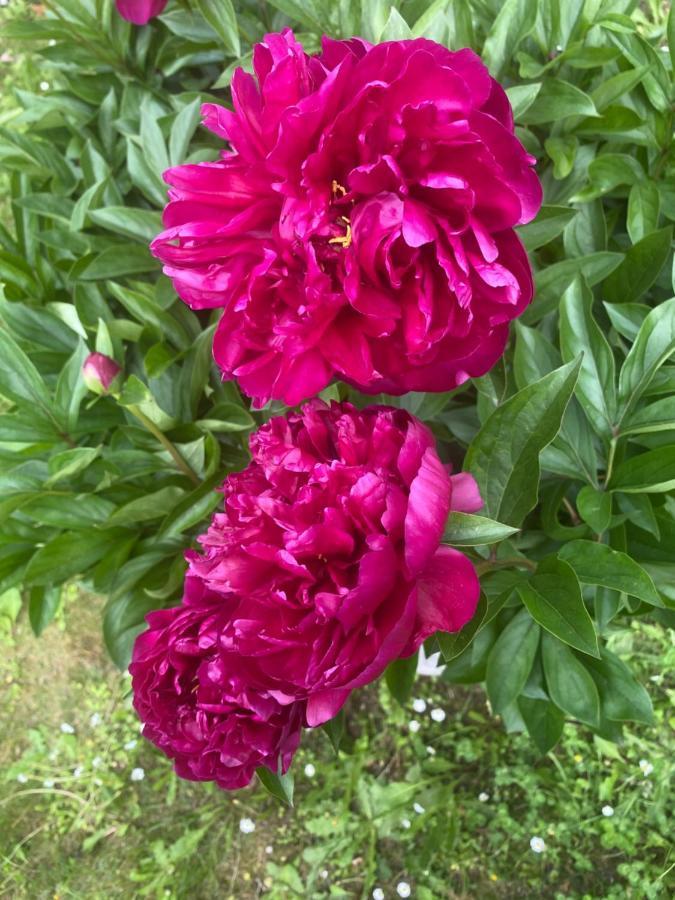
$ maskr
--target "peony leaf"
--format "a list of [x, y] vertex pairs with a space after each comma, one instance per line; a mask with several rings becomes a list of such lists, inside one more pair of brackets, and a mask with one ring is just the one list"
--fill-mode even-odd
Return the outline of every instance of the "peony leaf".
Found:
[[259, 767], [256, 771], [258, 778], [268, 793], [289, 807], [293, 807], [294, 779], [293, 775], [289, 771], [285, 774], [276, 774], [264, 767]]

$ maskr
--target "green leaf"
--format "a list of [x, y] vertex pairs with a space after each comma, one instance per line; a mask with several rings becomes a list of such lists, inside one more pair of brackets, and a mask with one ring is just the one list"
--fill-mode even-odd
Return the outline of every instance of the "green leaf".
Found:
[[338, 754], [345, 730], [345, 714], [344, 708], [339, 711], [337, 715], [323, 724], [321, 728], [327, 735], [330, 741], [336, 755]]
[[666, 31], [672, 71], [675, 71], [675, 6], [671, 3], [667, 21]]
[[90, 261], [83, 270], [79, 272], [78, 279], [82, 281], [96, 281], [112, 279], [123, 276], [158, 271], [160, 266], [159, 261], [154, 258], [146, 247], [134, 244], [113, 245], [104, 250]]
[[112, 526], [132, 526], [136, 523], [146, 522], [165, 517], [184, 496], [184, 492], [181, 488], [174, 486], [167, 486], [153, 492], [146, 492], [142, 496], [119, 507], [109, 518], [108, 524]]
[[[488, 608], [488, 601], [486, 595], [481, 593], [477, 608], [473, 617], [460, 631], [452, 633], [442, 632], [437, 632], [436, 637], [440, 651], [445, 661], [450, 661], [463, 653], [482, 626], [486, 617]], [[503, 605], [506, 599], [504, 596], [499, 608]], [[497, 605], [497, 600], [493, 605]]]
[[533, 664], [539, 643], [540, 629], [524, 608], [513, 618], [499, 636], [490, 653], [487, 664], [486, 683], [489, 698], [493, 708], [497, 713], [516, 700], [526, 683]]
[[31, 627], [36, 636], [40, 636], [43, 631], [53, 620], [59, 607], [61, 595], [61, 586], [39, 586], [31, 588], [29, 592], [29, 604], [28, 608]]
[[519, 710], [526, 725], [528, 733], [539, 751], [543, 755], [547, 754], [558, 742], [562, 734], [564, 723], [564, 714], [550, 700], [536, 699], [520, 696], [517, 701]]
[[610, 524], [612, 515], [612, 496], [610, 492], [598, 490], [590, 485], [585, 485], [579, 492], [576, 499], [577, 509], [581, 517], [593, 530], [597, 534], [601, 534], [607, 530]]
[[590, 96], [574, 85], [561, 79], [547, 79], [543, 84], [534, 101], [530, 106], [521, 116], [521, 121], [526, 124], [539, 124], [558, 121], [571, 116], [598, 116], [598, 112]]
[[483, 45], [482, 56], [492, 75], [497, 78], [506, 66], [513, 58], [518, 46], [534, 27], [537, 14], [537, 0], [507, 0], [501, 6], [500, 10], [491, 26]]
[[600, 716], [600, 699], [594, 680], [585, 667], [595, 661], [589, 657], [584, 657], [584, 665], [569, 647], [546, 632], [542, 637], [542, 658], [547, 687], [550, 697], [557, 706], [578, 720], [594, 727], [599, 726]]
[[184, 106], [176, 116], [171, 128], [169, 143], [169, 153], [171, 165], [175, 166], [183, 162], [188, 150], [190, 142], [196, 129], [200, 122], [202, 98], [198, 96], [191, 102]]
[[593, 294], [582, 279], [577, 277], [561, 298], [560, 311], [560, 339], [563, 358], [567, 363], [583, 354], [579, 376], [575, 386], [575, 392], [585, 411], [590, 424], [603, 436], [611, 436], [616, 409], [615, 367], [612, 350], [592, 315]]
[[284, 775], [276, 774], [264, 767], [259, 767], [256, 771], [258, 778], [268, 793], [289, 807], [293, 807], [294, 779], [290, 771]]
[[574, 570], [580, 581], [617, 590], [638, 598], [651, 605], [662, 606], [661, 601], [651, 578], [645, 570], [627, 554], [595, 541], [575, 540], [564, 545], [558, 553], [559, 558], [565, 560]]
[[49, 392], [36, 367], [7, 331], [0, 329], [0, 394], [17, 403], [37, 406], [51, 418], [51, 400]]
[[550, 242], [562, 232], [566, 226], [577, 213], [575, 209], [562, 206], [542, 206], [539, 213], [534, 221], [518, 229], [518, 233], [526, 248], [530, 252]]
[[236, 58], [240, 56], [241, 50], [236, 15], [231, 0], [218, 0], [214, 4], [213, 0], [192, 0], [205, 19], [216, 32], [222, 41], [228, 54]]
[[611, 104], [624, 98], [640, 83], [649, 70], [648, 66], [640, 66], [636, 68], [621, 72], [611, 78], [604, 80], [592, 91], [591, 96], [598, 111], [602, 111]]
[[657, 448], [626, 460], [615, 469], [609, 486], [613, 490], [629, 493], [643, 492], [650, 493], [661, 493], [672, 490], [675, 486], [675, 445], [671, 445]]
[[515, 394], [491, 414], [470, 446], [465, 459], [465, 468], [475, 476], [487, 513], [491, 518], [517, 527], [537, 502], [539, 479], [539, 454], [553, 439], [558, 431], [577, 378], [581, 361], [577, 360], [559, 368]]
[[638, 409], [622, 426], [621, 433], [625, 435], [629, 434], [652, 433], [663, 431], [675, 430], [675, 396], [668, 396]]
[[646, 180], [635, 183], [631, 188], [628, 201], [627, 220], [627, 228], [632, 243], [637, 244], [641, 239], [657, 230], [660, 211], [660, 195], [659, 190], [655, 182], [651, 180]]
[[525, 312], [521, 318], [524, 324], [532, 324], [557, 309], [561, 295], [577, 276], [583, 276], [587, 283], [591, 287], [603, 280], [622, 263], [623, 255], [615, 252], [599, 251], [588, 255], [564, 260], [548, 266], [538, 272], [535, 277], [536, 285], [535, 300]]
[[542, 86], [542, 82], [535, 82], [537, 83], [517, 85], [507, 88], [506, 93], [512, 108], [514, 119], [518, 122], [523, 114], [532, 104], [536, 98]]
[[479, 546], [497, 543], [516, 533], [518, 529], [495, 521], [486, 517], [460, 512], [451, 512], [446, 523], [442, 541], [444, 543], [456, 546]]
[[555, 179], [561, 180], [566, 178], [572, 172], [579, 145], [579, 140], [573, 135], [571, 136], [553, 137], [547, 138], [544, 145], [547, 153], [553, 162], [554, 166], [553, 175]]
[[95, 525], [105, 524], [115, 508], [114, 504], [107, 500], [94, 494], [55, 493], [53, 494], [41, 494], [21, 506], [21, 512], [39, 523], [64, 529], [88, 529]]
[[619, 378], [619, 394], [620, 412], [619, 425], [630, 413], [660, 367], [675, 350], [675, 297], [653, 308], [643, 321], [633, 345], [623, 364]]
[[388, 688], [394, 698], [402, 705], [406, 702], [410, 695], [415, 679], [418, 658], [415, 652], [411, 656], [395, 660], [388, 665], [385, 671], [385, 680]]
[[635, 341], [640, 328], [647, 315], [650, 311], [650, 307], [644, 304], [633, 303], [615, 304], [603, 303], [604, 307], [615, 330], [622, 336], [628, 339], [631, 343]]
[[560, 640], [584, 653], [594, 656], [599, 655], [597, 638], [592, 620], [584, 604], [578, 579], [574, 569], [563, 560], [550, 556], [543, 560], [530, 580], [517, 588], [520, 597], [532, 617], [544, 628]]
[[406, 40], [411, 38], [411, 30], [407, 23], [395, 7], [392, 7], [389, 14], [387, 21], [380, 35], [379, 41], [391, 41]]
[[87, 531], [66, 531], [53, 538], [46, 544], [36, 551], [29, 563], [24, 576], [25, 582], [30, 585], [60, 584], [77, 575], [82, 574], [103, 557], [115, 541], [117, 535], [110, 531], [96, 531], [92, 529]]
[[100, 447], [93, 448], [87, 447], [77, 447], [56, 454], [49, 459], [48, 467], [50, 476], [46, 484], [50, 486], [64, 479], [78, 474], [86, 469], [100, 454]]
[[131, 591], [119, 596], [110, 596], [104, 610], [103, 623], [103, 635], [106, 647], [114, 663], [123, 671], [127, 669], [130, 661], [134, 642], [137, 635], [146, 628], [145, 615], [158, 605], [156, 599], [142, 591]]
[[672, 233], [672, 225], [648, 234], [630, 248], [624, 257], [623, 262], [604, 280], [603, 289], [606, 300], [611, 303], [620, 303], [640, 300], [656, 280], [671, 251]]
[[653, 712], [651, 700], [645, 688], [640, 684], [627, 666], [615, 655], [604, 648], [600, 660], [588, 660], [586, 664], [599, 689], [602, 700], [603, 713], [609, 719], [615, 721], [633, 721], [642, 722], [649, 725], [653, 724]]
[[155, 238], [161, 230], [161, 217], [159, 213], [154, 211], [129, 207], [116, 207], [112, 206], [89, 211], [89, 217], [94, 223], [108, 230], [139, 241], [145, 245]]

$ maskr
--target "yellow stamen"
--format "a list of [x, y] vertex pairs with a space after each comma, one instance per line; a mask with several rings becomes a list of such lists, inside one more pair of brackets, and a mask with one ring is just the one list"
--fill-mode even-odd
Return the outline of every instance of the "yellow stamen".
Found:
[[[351, 244], [352, 238], [351, 225], [347, 219], [346, 226], [346, 231], [345, 235], [339, 236], [329, 239], [328, 244], [340, 244], [346, 250]], [[340, 218], [344, 220], [345, 216]]]
[[334, 179], [333, 179], [331, 187], [332, 192], [335, 197], [339, 192], [341, 196], [345, 196], [347, 192], [345, 188]]

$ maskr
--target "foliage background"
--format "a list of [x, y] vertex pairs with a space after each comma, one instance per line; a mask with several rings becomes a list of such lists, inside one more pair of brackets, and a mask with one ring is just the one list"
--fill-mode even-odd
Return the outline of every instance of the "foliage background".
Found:
[[[445, 459], [468, 466], [481, 483], [489, 516], [518, 529], [518, 533], [458, 517], [448, 523], [447, 540], [468, 545], [484, 575], [481, 614], [460, 636], [440, 639], [447, 660], [444, 682], [486, 682], [488, 698], [509, 732], [528, 731], [534, 746], [519, 737], [505, 739], [485, 714], [481, 692], [458, 689], [459, 707], [444, 727], [448, 749], [431, 760], [404, 732], [410, 710], [411, 666], [394, 666], [386, 681], [403, 708], [374, 688], [346, 724], [362, 738], [357, 753], [347, 739], [338, 764], [331, 763], [320, 733], [309, 741], [343, 807], [345, 866], [358, 846], [361, 860], [346, 890], [368, 892], [379, 877], [394, 885], [400, 840], [420, 896], [444, 896], [436, 874], [458, 852], [461, 873], [447, 890], [472, 892], [466, 873], [498, 893], [481, 858], [502, 838], [513, 881], [503, 891], [528, 891], [546, 871], [565, 896], [602, 894], [587, 861], [599, 853], [594, 835], [609, 842], [607, 878], [624, 890], [660, 893], [670, 864], [658, 792], [645, 800], [632, 751], [665, 727], [661, 694], [647, 691], [623, 663], [659, 679], [667, 663], [665, 627], [673, 625], [675, 513], [675, 309], [672, 256], [675, 191], [673, 140], [673, 70], [675, 19], [667, 3], [626, 0], [463, 0], [428, 2], [219, 2], [174, 0], [152, 26], [137, 30], [117, 16], [110, 0], [54, 0], [36, 5], [14, 1], [1, 12], [9, 52], [0, 118], [3, 220], [0, 226], [0, 595], [8, 622], [21, 614], [47, 642], [66, 624], [76, 643], [63, 645], [64, 658], [95, 632], [86, 601], [72, 599], [72, 578], [107, 600], [102, 613], [104, 644], [121, 667], [147, 610], [180, 598], [184, 551], [219, 500], [212, 488], [247, 461], [246, 434], [280, 406], [252, 414], [234, 386], [221, 383], [209, 357], [213, 320], [182, 305], [146, 248], [158, 228], [166, 191], [159, 173], [170, 164], [214, 158], [219, 147], [199, 125], [199, 104], [208, 97], [226, 102], [232, 68], [249, 62], [250, 43], [290, 22], [311, 52], [323, 33], [383, 40], [423, 34], [454, 48], [472, 45], [508, 88], [522, 140], [538, 160], [547, 203], [535, 223], [520, 230], [537, 272], [537, 298], [517, 327], [506, 358], [492, 373], [449, 395], [413, 395], [397, 400], [432, 426]], [[155, 788], [180, 798], [191, 817], [185, 844], [144, 847], [133, 868], [148, 895], [176, 888], [159, 880], [164, 850], [176, 854], [174, 875], [199, 844], [235, 824], [225, 846], [237, 847], [236, 814], [221, 822], [222, 796], [203, 806], [204, 788], [176, 785], [165, 769]], [[465, 783], [474, 801], [462, 823], [470, 832], [485, 826], [475, 799], [488, 773], [499, 772], [502, 752], [528, 790], [470, 851], [454, 831]], [[430, 813], [401, 837], [385, 815], [370, 827], [367, 795], [403, 781], [424, 795], [428, 766], [450, 765], [439, 777]], [[594, 820], [578, 854], [534, 858], [523, 830], [546, 820], [534, 798], [549, 789], [561, 821]], [[93, 348], [116, 357], [127, 375], [121, 398], [91, 398], [80, 378], [81, 362]], [[92, 841], [100, 822], [60, 810], [56, 797], [29, 794], [58, 834]], [[607, 838], [597, 805], [622, 784], [627, 830], [637, 808], [653, 846], [633, 826], [632, 837]], [[87, 810], [121, 808], [121, 822], [142, 817], [121, 773], [103, 800], [86, 798]], [[588, 728], [595, 730], [594, 761], [579, 796], [570, 751], [591, 746]], [[305, 890], [322, 891], [312, 858], [288, 856]], [[51, 739], [38, 728], [21, 763], [39, 771]], [[120, 731], [104, 732], [122, 770], [130, 714], [120, 712]], [[97, 657], [101, 696], [125, 709], [117, 683]], [[25, 849], [6, 849], [9, 886]], [[175, 467], [169, 443], [195, 473], [190, 479]], [[316, 824], [314, 838], [333, 860], [337, 853]], [[324, 394], [365, 401], [340, 384]], [[302, 799], [311, 814], [321, 803], [310, 787]], [[607, 750], [632, 720], [623, 750]], [[276, 884], [295, 877], [271, 869], [273, 891]], [[102, 838], [82, 850], [104, 854]], [[604, 757], [610, 758], [610, 789], [605, 788]], [[362, 842], [379, 851], [363, 858]], [[387, 752], [396, 763], [381, 771]], [[433, 849], [439, 832], [449, 843]], [[156, 809], [155, 827], [167, 824]]]

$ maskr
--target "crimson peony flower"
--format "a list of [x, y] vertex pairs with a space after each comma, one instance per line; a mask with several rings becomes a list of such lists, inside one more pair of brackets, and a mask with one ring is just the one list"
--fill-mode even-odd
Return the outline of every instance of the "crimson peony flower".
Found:
[[115, 360], [103, 354], [95, 352], [89, 354], [82, 365], [82, 374], [87, 387], [93, 392], [99, 394], [107, 393], [116, 387], [119, 381], [118, 377], [122, 370]]
[[188, 552], [189, 578], [199, 580], [209, 592], [220, 596], [227, 615], [222, 616], [222, 647], [233, 654], [233, 665], [244, 681], [266, 691], [283, 705], [307, 699], [307, 724], [314, 727], [335, 715], [352, 689], [376, 679], [393, 659], [414, 653], [426, 637], [438, 630], [457, 631], [473, 616], [479, 595], [479, 582], [470, 560], [455, 549], [439, 545], [449, 509], [473, 511], [482, 506], [476, 484], [469, 474], [450, 476], [438, 457], [430, 430], [404, 410], [371, 406], [360, 412], [348, 403], [329, 406], [317, 399], [290, 416], [273, 418], [249, 439], [253, 460], [244, 471], [229, 476], [222, 487], [224, 506], [200, 540], [204, 553]]
[[233, 111], [212, 103], [202, 107], [206, 126], [233, 146], [218, 161], [179, 166], [165, 172], [170, 201], [163, 216], [166, 229], [151, 245], [180, 296], [194, 309], [222, 308], [213, 353], [226, 378], [235, 378], [259, 406], [274, 397], [293, 405], [323, 389], [335, 375], [367, 392], [445, 391], [487, 371], [503, 353], [509, 324], [532, 300], [532, 278], [527, 256], [513, 228], [534, 218], [543, 198], [531, 158], [515, 136], [512, 113], [506, 94], [471, 49], [452, 52], [427, 39], [399, 41], [372, 46], [360, 39], [337, 41], [324, 37], [322, 53], [308, 57], [289, 29], [254, 47], [255, 77], [237, 69], [232, 80]]
[[299, 743], [301, 726], [304, 720], [304, 703], [281, 705], [268, 694], [251, 688], [241, 666], [223, 646], [223, 637], [235, 600], [208, 592], [198, 580], [188, 578], [183, 606], [150, 613], [147, 618], [150, 628], [137, 638], [130, 669], [133, 679], [134, 705], [143, 723], [143, 734], [174, 760], [177, 774], [191, 780], [214, 780], [221, 788], [234, 789], [247, 785], [260, 765], [276, 773], [279, 767], [285, 772]]
[[152, 18], [160, 14], [169, 0], [116, 0], [116, 4], [118, 11], [123, 18], [137, 25], [144, 25]]

